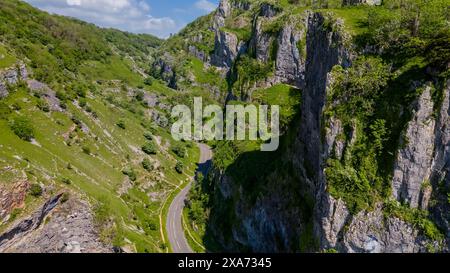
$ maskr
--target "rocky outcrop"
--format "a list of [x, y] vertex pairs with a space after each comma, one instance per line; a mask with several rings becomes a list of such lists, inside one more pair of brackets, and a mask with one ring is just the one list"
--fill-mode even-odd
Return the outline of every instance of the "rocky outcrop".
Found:
[[[103, 244], [100, 240], [93, 221], [93, 217], [90, 208], [88, 204], [75, 198], [71, 198], [67, 201], [63, 203], [60, 202], [61, 194], [50, 200], [45, 205], [30, 218], [23, 221], [9, 231], [0, 236], [0, 252], [27, 253], [101, 253], [112, 252], [112, 248]], [[42, 221], [46, 219], [45, 223]]]
[[26, 81], [29, 89], [38, 93], [45, 99], [49, 106], [49, 110], [52, 111], [63, 112], [63, 109], [62, 109], [60, 100], [56, 97], [56, 92], [47, 86], [47, 85], [36, 80], [31, 79]]
[[26, 66], [22, 63], [18, 65], [11, 68], [5, 69], [7, 70], [0, 71], [0, 98], [6, 97], [9, 93], [8, 89], [8, 85], [14, 85], [18, 83], [20, 82], [18, 81], [24, 81], [28, 79], [28, 72]]
[[305, 84], [305, 62], [306, 56], [302, 56], [303, 52], [300, 52], [299, 46], [298, 46], [301, 39], [306, 39], [305, 30], [299, 31], [293, 24], [289, 24], [282, 28], [278, 38], [275, 75], [281, 82], [291, 84], [296, 86], [299, 88], [304, 88]]
[[29, 183], [27, 179], [23, 179], [23, 180], [13, 183], [10, 188], [6, 185], [0, 185], [0, 223], [7, 218], [12, 211], [17, 208], [23, 208], [25, 204], [25, 200], [27, 192], [29, 187]]
[[448, 194], [450, 191], [450, 79], [445, 84], [443, 90], [443, 98], [436, 124], [435, 135], [435, 153], [432, 167], [431, 184], [433, 187], [433, 198], [437, 201], [437, 205], [431, 208], [431, 210], [433, 217], [442, 230], [444, 230], [447, 236], [447, 247], [450, 248], [450, 221], [450, 202], [448, 202]]
[[275, 7], [275, 6], [269, 3], [263, 3], [261, 6], [259, 14], [261, 16], [269, 18], [274, 17], [280, 12], [279, 8]]
[[162, 79], [163, 81], [167, 82], [167, 83], [170, 88], [177, 89], [177, 76], [176, 72], [172, 67], [170, 63], [174, 62], [173, 57], [169, 54], [166, 53], [163, 57], [155, 61], [152, 66], [152, 75], [156, 78]]
[[225, 26], [225, 19], [229, 16], [231, 15], [231, 5], [229, 0], [221, 0], [214, 16], [214, 24], [213, 28], [216, 30], [217, 30]]
[[343, 3], [343, 5], [349, 6], [362, 5], [369, 5], [371, 6], [380, 5], [382, 4], [382, 0], [344, 0]]
[[62, 193], [50, 199], [37, 211], [30, 217], [26, 219], [21, 221], [12, 228], [6, 232], [0, 235], [0, 252], [2, 252], [6, 249], [11, 246], [16, 242], [23, 238], [31, 232], [39, 228], [43, 221], [46, 216], [57, 206], [62, 196]]
[[205, 63], [209, 63], [210, 61], [210, 56], [204, 52], [198, 49], [196, 46], [190, 45], [188, 48], [189, 54], [190, 54], [201, 60], [201, 61]]
[[256, 59], [264, 63], [269, 61], [271, 52], [271, 46], [273, 46], [274, 37], [269, 33], [264, 32], [262, 26], [264, 20], [256, 19], [254, 25], [252, 38], [250, 42], [250, 49], [255, 55]]
[[420, 199], [424, 183], [430, 179], [434, 148], [434, 136], [435, 120], [433, 116], [433, 104], [431, 96], [431, 87], [426, 87], [423, 93], [415, 104], [413, 118], [410, 122], [404, 136], [403, 145], [405, 147], [400, 150], [397, 161], [395, 166], [392, 190], [394, 198], [401, 202], [407, 202], [411, 207], [416, 208], [420, 205], [427, 208], [427, 204], [422, 203]]
[[418, 230], [411, 224], [405, 222], [397, 218], [386, 218], [383, 214], [382, 207], [377, 207], [373, 212], [361, 212], [353, 218], [343, 235], [342, 244], [337, 250], [348, 253], [418, 253], [427, 251], [427, 247], [433, 243], [420, 234]]
[[232, 15], [233, 10], [241, 10], [245, 11], [250, 9], [251, 7], [251, 2], [249, 1], [243, 1], [225, 0], [221, 0], [217, 9], [214, 15], [213, 28], [216, 31], [225, 26], [225, 19]]
[[211, 64], [215, 66], [230, 69], [238, 55], [246, 50], [246, 46], [243, 42], [238, 40], [237, 36], [235, 34], [220, 30], [216, 32], [215, 41], [215, 47], [213, 55], [211, 57]]

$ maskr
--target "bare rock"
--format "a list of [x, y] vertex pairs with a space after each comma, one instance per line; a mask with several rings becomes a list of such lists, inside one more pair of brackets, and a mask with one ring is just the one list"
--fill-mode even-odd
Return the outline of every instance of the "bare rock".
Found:
[[422, 184], [430, 179], [434, 148], [434, 136], [435, 120], [433, 116], [433, 104], [431, 96], [431, 88], [427, 86], [419, 99], [414, 106], [414, 116], [408, 125], [405, 135], [406, 141], [405, 147], [400, 150], [395, 167], [393, 182], [393, 196], [399, 201], [405, 201], [409, 203], [411, 207], [415, 208], [419, 207], [419, 203]]

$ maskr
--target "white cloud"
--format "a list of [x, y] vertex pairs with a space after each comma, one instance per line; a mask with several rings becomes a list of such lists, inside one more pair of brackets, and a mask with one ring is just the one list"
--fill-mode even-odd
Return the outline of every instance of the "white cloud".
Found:
[[216, 9], [216, 4], [213, 3], [206, 0], [199, 0], [195, 3], [195, 7], [199, 9], [207, 12], [211, 12]]
[[171, 33], [177, 32], [180, 28], [172, 18], [166, 17], [154, 17], [150, 14], [151, 8], [145, 1], [141, 0], [25, 0], [31, 4], [49, 12], [62, 15], [75, 17], [98, 25], [102, 27], [111, 27], [137, 33], [150, 33], [162, 37], [166, 37]]

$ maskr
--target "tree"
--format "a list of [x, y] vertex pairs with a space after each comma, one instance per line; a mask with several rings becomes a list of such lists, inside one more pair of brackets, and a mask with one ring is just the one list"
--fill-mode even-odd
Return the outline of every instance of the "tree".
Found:
[[181, 161], [178, 161], [175, 167], [175, 170], [180, 174], [182, 174], [183, 173], [184, 165]]
[[141, 162], [143, 163], [141, 163], [144, 169], [150, 172], [151, 171], [154, 169], [153, 165], [148, 158], [146, 158]]
[[142, 147], [142, 151], [149, 155], [153, 155], [157, 154], [157, 150], [153, 142], [149, 142], [145, 144]]
[[23, 117], [17, 117], [11, 121], [10, 122], [10, 127], [13, 132], [21, 139], [27, 141], [31, 141], [31, 140], [34, 136], [34, 130], [32, 126], [30, 121], [27, 118]]
[[184, 145], [180, 144], [177, 144], [172, 147], [172, 150], [178, 157], [183, 158], [186, 156], [186, 147], [185, 149]]
[[42, 195], [43, 191], [40, 185], [36, 184], [32, 184], [29, 190], [30, 194], [34, 197], [40, 197]]
[[124, 130], [126, 129], [126, 125], [124, 120], [120, 119], [122, 120], [119, 120], [116, 124], [118, 127]]

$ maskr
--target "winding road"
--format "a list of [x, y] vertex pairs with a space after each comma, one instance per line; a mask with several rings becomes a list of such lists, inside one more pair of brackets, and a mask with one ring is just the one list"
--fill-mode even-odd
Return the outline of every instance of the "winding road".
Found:
[[[177, 195], [170, 206], [169, 211], [167, 217], [166, 225], [166, 229], [168, 236], [169, 242], [171, 246], [174, 253], [193, 253], [193, 251], [189, 245], [185, 236], [184, 229], [182, 223], [182, 214], [186, 199], [193, 182], [191, 182]], [[198, 167], [198, 171], [202, 173], [205, 177], [206, 176], [211, 166], [212, 152], [209, 146], [200, 143], [198, 145], [200, 149], [200, 157]]]

